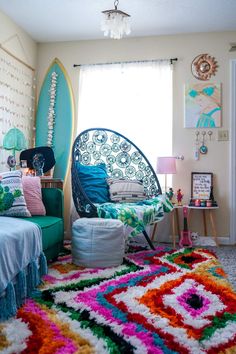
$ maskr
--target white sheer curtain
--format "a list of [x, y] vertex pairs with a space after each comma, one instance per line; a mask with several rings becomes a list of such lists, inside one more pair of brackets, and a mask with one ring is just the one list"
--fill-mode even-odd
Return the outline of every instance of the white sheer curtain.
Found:
[[109, 128], [118, 132], [124, 135], [136, 144], [144, 153], [155, 169], [157, 156], [167, 156], [172, 154], [172, 68], [169, 60], [162, 60], [158, 61], [154, 61], [114, 64], [81, 66], [79, 80], [78, 128], [78, 133], [87, 128], [98, 127]]
[[[172, 95], [173, 91], [172, 78], [172, 66], [169, 60], [162, 60], [158, 61], [154, 61], [100, 65], [95, 65], [81, 66], [79, 76], [78, 127], [78, 134], [85, 129], [97, 127], [109, 128], [122, 134], [135, 143], [143, 152], [156, 170], [156, 161], [158, 156], [168, 156], [172, 155]], [[157, 239], [160, 241], [166, 241], [171, 233], [169, 229], [170, 223], [166, 217], [158, 227]], [[78, 216], [73, 206], [71, 217], [72, 223]], [[159, 174], [159, 179], [161, 186], [164, 186], [164, 176]]]

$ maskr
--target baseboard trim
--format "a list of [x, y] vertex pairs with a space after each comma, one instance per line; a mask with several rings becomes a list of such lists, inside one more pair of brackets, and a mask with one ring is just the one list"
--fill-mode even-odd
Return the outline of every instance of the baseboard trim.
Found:
[[233, 245], [236, 243], [233, 243], [232, 239], [228, 236], [226, 237], [218, 237], [218, 241], [220, 245]]
[[[224, 237], [217, 237], [219, 245], [235, 245], [235, 242], [232, 241], [232, 237], [231, 239], [230, 236], [226, 236]], [[172, 243], [172, 236], [169, 236], [169, 240], [166, 242], [171, 243]], [[176, 236], [176, 245], [178, 245], [178, 236]], [[155, 240], [158, 241], [158, 240], [159, 239]], [[208, 237], [207, 235], [206, 237]], [[212, 237], [211, 235], [210, 237]]]

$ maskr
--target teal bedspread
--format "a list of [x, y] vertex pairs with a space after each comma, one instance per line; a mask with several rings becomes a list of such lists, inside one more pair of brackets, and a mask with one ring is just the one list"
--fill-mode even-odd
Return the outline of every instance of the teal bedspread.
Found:
[[173, 210], [173, 206], [167, 197], [163, 195], [160, 195], [151, 199], [145, 200], [135, 203], [110, 203], [96, 204], [98, 215], [99, 217], [104, 218], [118, 219], [122, 221], [127, 228], [129, 236], [135, 236], [145, 230], [146, 226], [161, 220], [164, 218], [164, 214]]

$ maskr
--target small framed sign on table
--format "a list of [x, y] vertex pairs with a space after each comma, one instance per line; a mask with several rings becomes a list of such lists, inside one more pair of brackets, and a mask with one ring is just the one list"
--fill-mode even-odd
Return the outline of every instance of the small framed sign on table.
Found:
[[213, 173], [203, 172], [192, 172], [191, 175], [191, 199], [197, 200], [196, 199], [204, 200], [208, 200], [210, 197], [211, 190], [213, 186]]

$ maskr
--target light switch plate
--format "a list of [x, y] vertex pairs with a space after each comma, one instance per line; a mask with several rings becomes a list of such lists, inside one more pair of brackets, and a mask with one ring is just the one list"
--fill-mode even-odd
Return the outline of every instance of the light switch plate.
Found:
[[218, 130], [218, 141], [228, 141], [229, 139], [229, 134], [228, 130]]

